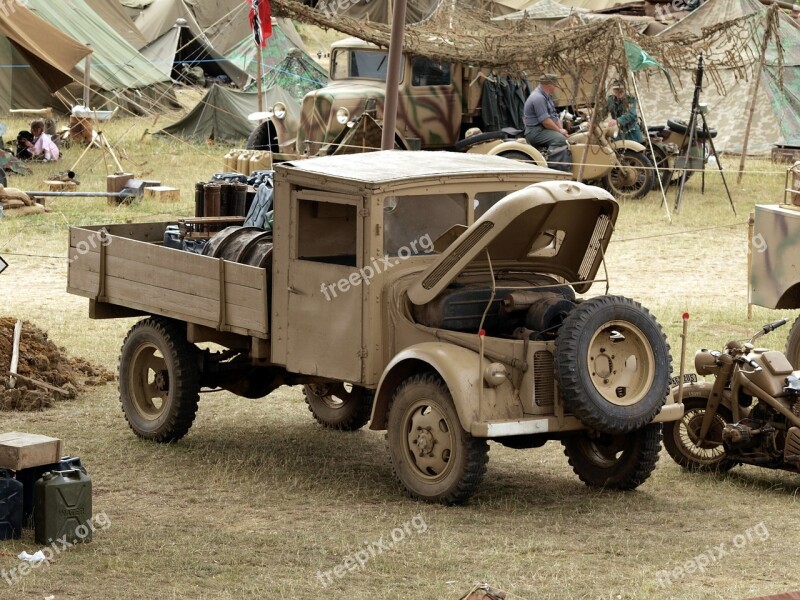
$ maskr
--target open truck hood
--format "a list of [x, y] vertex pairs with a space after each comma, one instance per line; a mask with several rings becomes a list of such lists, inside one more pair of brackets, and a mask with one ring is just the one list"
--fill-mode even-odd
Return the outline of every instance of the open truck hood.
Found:
[[608, 192], [597, 187], [569, 181], [551, 181], [536, 184], [510, 194], [492, 207], [470, 227], [465, 229], [409, 287], [408, 296], [413, 304], [422, 305], [431, 301], [465, 270], [488, 269], [487, 250], [494, 270], [514, 270], [556, 275], [571, 283], [577, 292], [584, 293], [590, 288], [610, 239], [618, 213], [618, 204]]

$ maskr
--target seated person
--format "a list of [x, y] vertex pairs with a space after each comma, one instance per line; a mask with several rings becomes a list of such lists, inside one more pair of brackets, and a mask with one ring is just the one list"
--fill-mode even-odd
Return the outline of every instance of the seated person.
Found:
[[29, 150], [29, 143], [33, 145], [34, 137], [30, 131], [19, 131], [16, 141], [16, 157], [23, 160], [27, 160], [31, 158]]
[[34, 140], [32, 143], [26, 139], [26, 143], [31, 160], [55, 161], [59, 159], [60, 155], [60, 150], [52, 140], [51, 136], [44, 132], [44, 120], [38, 119], [31, 122], [31, 133]]
[[572, 156], [567, 144], [567, 132], [558, 116], [552, 97], [557, 85], [557, 76], [553, 74], [544, 74], [539, 79], [539, 84], [525, 101], [524, 108], [525, 139], [529, 144], [547, 153], [548, 166], [562, 171], [571, 172]]

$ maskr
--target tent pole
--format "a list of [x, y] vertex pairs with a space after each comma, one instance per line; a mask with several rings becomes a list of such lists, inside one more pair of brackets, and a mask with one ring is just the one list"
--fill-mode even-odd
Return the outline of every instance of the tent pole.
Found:
[[766, 50], [770, 36], [770, 23], [772, 15], [776, 14], [777, 9], [774, 4], [768, 9], [764, 19], [764, 27], [765, 31], [760, 50], [760, 54], [754, 74], [754, 79], [753, 83], [747, 122], [745, 130], [737, 180], [737, 184], [740, 184], [743, 178], [745, 165], [746, 155], [759, 87], [761, 72], [764, 67]]
[[257, 56], [257, 80], [258, 102], [258, 112], [264, 112], [264, 91], [262, 87], [263, 83], [263, 78], [262, 49], [260, 45], [256, 44]]
[[389, 60], [386, 83], [384, 114], [381, 148], [383, 150], [390, 150], [394, 148], [398, 103], [398, 91], [402, 69], [404, 36], [405, 30], [406, 0], [394, 0], [393, 13], [389, 52]]
[[[84, 92], [83, 103], [86, 108], [89, 108], [90, 104], [90, 94], [91, 76], [92, 54], [88, 54], [85, 59], [84, 76]], [[87, 46], [91, 46], [88, 43]]]

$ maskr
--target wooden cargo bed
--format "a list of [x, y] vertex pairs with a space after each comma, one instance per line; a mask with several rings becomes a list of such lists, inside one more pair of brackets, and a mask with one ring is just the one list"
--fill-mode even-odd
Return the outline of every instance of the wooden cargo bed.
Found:
[[267, 339], [269, 332], [269, 301], [266, 269], [244, 265], [174, 249], [163, 246], [163, 234], [168, 223], [143, 223], [99, 226], [71, 227], [70, 234], [68, 292], [90, 298], [97, 302], [126, 308], [146, 314], [160, 315], [218, 330]]

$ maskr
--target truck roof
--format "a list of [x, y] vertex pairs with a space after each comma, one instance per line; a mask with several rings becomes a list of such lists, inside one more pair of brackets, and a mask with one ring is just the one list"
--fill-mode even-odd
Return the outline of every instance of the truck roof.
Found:
[[394, 182], [454, 175], [485, 177], [495, 175], [515, 175], [536, 174], [540, 176], [544, 174], [552, 175], [552, 179], [564, 179], [568, 175], [562, 172], [532, 164], [496, 156], [439, 151], [421, 151], [388, 150], [355, 154], [311, 158], [279, 164], [275, 169], [288, 169], [297, 173], [302, 172], [346, 181], [377, 185]]

